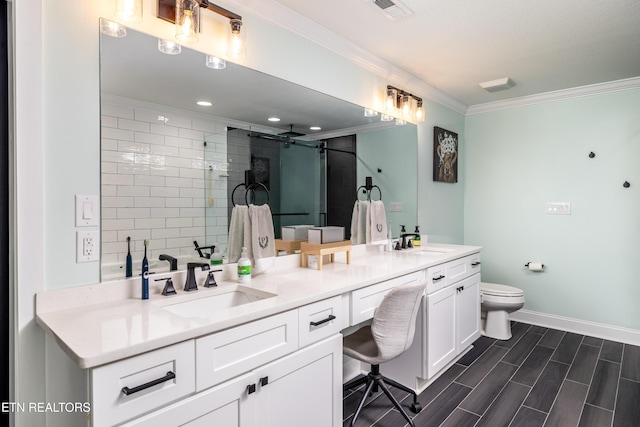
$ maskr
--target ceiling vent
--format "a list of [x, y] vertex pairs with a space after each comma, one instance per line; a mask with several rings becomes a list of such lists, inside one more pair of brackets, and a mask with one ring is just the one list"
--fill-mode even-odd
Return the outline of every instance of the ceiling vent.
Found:
[[506, 77], [500, 79], [484, 82], [478, 85], [489, 92], [494, 92], [508, 89], [514, 86], [516, 84], [510, 78]]
[[411, 10], [396, 0], [365, 0], [378, 7], [389, 20], [394, 20], [414, 14]]

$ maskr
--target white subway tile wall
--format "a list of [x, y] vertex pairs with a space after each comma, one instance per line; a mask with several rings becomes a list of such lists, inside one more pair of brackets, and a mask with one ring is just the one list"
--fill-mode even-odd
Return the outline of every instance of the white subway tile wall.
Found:
[[194, 239], [201, 245], [216, 244], [224, 254], [228, 243], [227, 182], [228, 161], [226, 126], [222, 123], [205, 119], [187, 111], [162, 112], [154, 106], [135, 101], [129, 103], [122, 98], [115, 102], [108, 99], [102, 101], [101, 132], [102, 267], [103, 277], [113, 277], [124, 271], [127, 249], [127, 237], [131, 237], [131, 245], [134, 273], [139, 270], [144, 251], [143, 240], [149, 239], [148, 257], [151, 266], [166, 267], [157, 261], [160, 254], [166, 253], [172, 256], [195, 256]]

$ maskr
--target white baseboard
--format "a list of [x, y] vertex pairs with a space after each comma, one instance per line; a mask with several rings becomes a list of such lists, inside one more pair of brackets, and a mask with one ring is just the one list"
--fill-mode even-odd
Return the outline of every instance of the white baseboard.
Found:
[[547, 327], [609, 340], [635, 345], [640, 345], [640, 331], [621, 327], [565, 317], [526, 310], [520, 310], [510, 314], [511, 320], [536, 325]]

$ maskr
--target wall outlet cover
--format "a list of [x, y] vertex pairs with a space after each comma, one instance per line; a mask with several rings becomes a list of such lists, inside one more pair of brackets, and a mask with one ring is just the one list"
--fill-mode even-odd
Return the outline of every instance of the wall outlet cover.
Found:
[[77, 252], [76, 257], [78, 263], [95, 261], [99, 260], [100, 243], [99, 241], [100, 237], [99, 231], [76, 231], [76, 248]]

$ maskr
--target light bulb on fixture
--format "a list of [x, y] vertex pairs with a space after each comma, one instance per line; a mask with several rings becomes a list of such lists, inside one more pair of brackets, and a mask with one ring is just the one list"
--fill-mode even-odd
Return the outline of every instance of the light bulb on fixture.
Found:
[[241, 58], [245, 57], [245, 43], [244, 38], [245, 34], [241, 29], [243, 23], [241, 19], [230, 19], [229, 23], [228, 32], [228, 37], [227, 56], [231, 58]]
[[197, 42], [198, 38], [200, 17], [199, 18], [200, 6], [196, 0], [176, 0], [175, 17], [176, 38], [182, 41], [191, 42]]
[[380, 121], [386, 122], [387, 121], [391, 121], [395, 118], [393, 116], [386, 114], [382, 113], [380, 119]]
[[421, 99], [417, 101], [417, 105], [415, 114], [415, 118], [417, 122], [424, 122], [425, 120], [425, 113], [422, 99]]
[[181, 52], [181, 45], [178, 44], [174, 42], [162, 39], [158, 39], [158, 47], [159, 51], [166, 54], [173, 55], [180, 54]]
[[116, 0], [115, 12], [115, 16], [119, 19], [125, 22], [132, 23], [138, 23], [142, 22], [142, 11], [143, 9], [142, 0]]
[[385, 109], [388, 115], [395, 115], [397, 107], [397, 90], [391, 87], [387, 87], [386, 97], [385, 104]]
[[112, 21], [100, 17], [100, 30], [102, 33], [112, 37], [126, 37], [126, 27]]
[[215, 69], [222, 69], [226, 68], [226, 62], [225, 60], [215, 56], [210, 55], [206, 55], [206, 60], [205, 65], [210, 68]]
[[376, 110], [364, 107], [364, 116], [367, 117], [374, 117], [378, 115], [378, 113]]
[[410, 94], [403, 94], [401, 100], [401, 109], [403, 120], [408, 121], [412, 119], [413, 114], [412, 101], [411, 103], [412, 99], [409, 95]]

